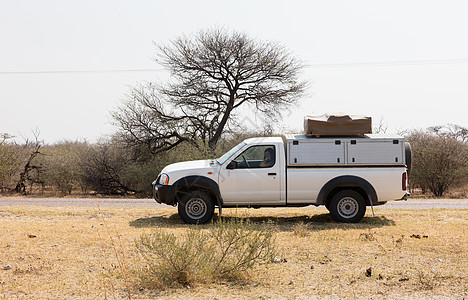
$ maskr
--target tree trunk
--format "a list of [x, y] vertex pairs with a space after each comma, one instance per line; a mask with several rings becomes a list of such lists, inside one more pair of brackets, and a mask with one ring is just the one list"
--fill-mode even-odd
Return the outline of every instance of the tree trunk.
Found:
[[230, 114], [232, 110], [233, 105], [230, 103], [235, 101], [230, 101], [225, 113], [224, 114], [222, 119], [215, 133], [211, 139], [210, 139], [208, 144], [210, 148], [210, 149], [214, 150], [220, 138], [225, 126], [226, 126], [227, 122], [229, 119]]
[[25, 166], [24, 165], [24, 169], [20, 174], [20, 178], [16, 185], [15, 190], [17, 193], [26, 194], [26, 181], [29, 177], [29, 172], [36, 167], [31, 166], [31, 164], [34, 158], [39, 154], [40, 154], [39, 150], [41, 146], [42, 145], [36, 145], [35, 149], [31, 154]]

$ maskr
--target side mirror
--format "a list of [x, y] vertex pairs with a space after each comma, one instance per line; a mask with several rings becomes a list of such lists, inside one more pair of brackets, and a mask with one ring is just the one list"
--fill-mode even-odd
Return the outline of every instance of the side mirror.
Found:
[[227, 169], [236, 169], [238, 166], [237, 162], [235, 160], [231, 161], [227, 166]]

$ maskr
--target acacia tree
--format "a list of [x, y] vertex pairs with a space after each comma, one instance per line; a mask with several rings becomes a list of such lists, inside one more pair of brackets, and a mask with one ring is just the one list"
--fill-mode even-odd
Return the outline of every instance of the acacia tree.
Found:
[[239, 108], [250, 105], [254, 110], [270, 117], [279, 117], [283, 108], [295, 103], [305, 90], [306, 82], [299, 80], [299, 74], [304, 66], [287, 51], [284, 46], [277, 43], [258, 41], [243, 33], [231, 32], [221, 29], [212, 29], [200, 32], [192, 36], [182, 36], [165, 45], [157, 47], [158, 62], [171, 72], [171, 80], [164, 84], [145, 83], [133, 88], [128, 99], [113, 115], [123, 140], [133, 146], [146, 146], [154, 153], [171, 149], [183, 142], [189, 142], [199, 146], [204, 144], [214, 149], [225, 130], [239, 118], [237, 112]]

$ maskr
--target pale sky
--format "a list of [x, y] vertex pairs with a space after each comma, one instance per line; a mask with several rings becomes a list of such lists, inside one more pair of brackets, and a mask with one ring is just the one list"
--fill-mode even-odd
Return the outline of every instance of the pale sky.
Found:
[[[155, 61], [155, 43], [164, 44], [183, 34], [189, 35], [214, 26], [245, 32], [254, 38], [282, 43], [308, 65], [302, 76], [311, 83], [307, 94], [296, 107], [285, 113], [282, 128], [301, 130], [304, 114], [317, 115], [332, 112], [369, 115], [377, 123], [382, 117], [390, 133], [410, 129], [452, 123], [468, 127], [466, 103], [468, 99], [468, 1], [257, 1], [150, 1], [82, 0], [70, 1], [0, 0], [0, 133], [7, 133], [22, 138], [31, 138], [33, 129], [40, 129], [40, 138], [49, 143], [65, 140], [87, 139], [92, 142], [115, 131], [110, 114], [122, 101], [131, 87], [142, 81], [161, 81], [169, 75]], [[253, 117], [252, 122], [261, 122]]]

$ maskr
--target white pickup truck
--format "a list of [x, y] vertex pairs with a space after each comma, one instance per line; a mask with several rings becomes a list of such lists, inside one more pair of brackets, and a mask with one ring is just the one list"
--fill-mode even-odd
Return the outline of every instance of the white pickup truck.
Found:
[[401, 200], [407, 198], [407, 171], [410, 167], [411, 149], [402, 136], [367, 134], [360, 137], [309, 137], [302, 135], [287, 135], [283, 137], [266, 137], [246, 139], [218, 159], [181, 162], [169, 165], [164, 168], [153, 183], [154, 198], [159, 203], [177, 206], [180, 217], [187, 223], [196, 224], [207, 223], [212, 219], [215, 207], [221, 208], [232, 207], [299, 207], [313, 205], [325, 205], [335, 221], [352, 223], [360, 221], [366, 213], [366, 206], [382, 205], [391, 200]]

